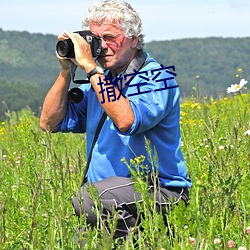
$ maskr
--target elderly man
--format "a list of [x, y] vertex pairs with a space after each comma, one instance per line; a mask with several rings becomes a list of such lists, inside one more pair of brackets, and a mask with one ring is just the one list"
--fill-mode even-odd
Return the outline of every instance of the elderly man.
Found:
[[[70, 39], [74, 45], [75, 58], [64, 58], [57, 55], [58, 59], [61, 64], [61, 70], [57, 79], [45, 98], [39, 125], [44, 130], [81, 133], [87, 132], [87, 155], [89, 159], [86, 180], [97, 188], [103, 208], [101, 219], [105, 220], [109, 214], [111, 220], [113, 211], [119, 211], [117, 227], [115, 237], [125, 236], [134, 227], [137, 220], [137, 212], [136, 203], [141, 201], [141, 196], [135, 189], [129, 167], [120, 160], [125, 159], [128, 163], [137, 156], [145, 155], [143, 164], [148, 167], [141, 169], [146, 176], [150, 176], [150, 172], [157, 172], [157, 208], [161, 211], [166, 211], [166, 206], [170, 203], [176, 203], [181, 200], [188, 204], [188, 190], [191, 186], [191, 181], [188, 177], [185, 162], [181, 151], [179, 89], [174, 77], [174, 72], [168, 70], [145, 52], [144, 47], [141, 21], [137, 12], [126, 2], [115, 0], [106, 0], [92, 5], [89, 10], [89, 14], [83, 21], [84, 28], [89, 30], [101, 40], [102, 50], [96, 62], [92, 56], [90, 46], [82, 36], [77, 33], [65, 32], [58, 40]], [[97, 221], [96, 215], [93, 210], [94, 203], [91, 199], [84, 182], [80, 191], [83, 202], [80, 202], [78, 198], [73, 198], [73, 205], [78, 216], [85, 214], [89, 225], [95, 226]], [[72, 76], [72, 69], [77, 66], [81, 70], [85, 71], [90, 82], [79, 86], [83, 93], [83, 98], [79, 103], [71, 102], [68, 98], [68, 92]], [[150, 143], [151, 151], [157, 160], [154, 166], [150, 160], [146, 147], [146, 141]], [[154, 188], [149, 188], [153, 199]], [[99, 122], [104, 112], [104, 116], [101, 126]], [[95, 137], [97, 127], [100, 135]], [[149, 177], [148, 186], [153, 185]]]

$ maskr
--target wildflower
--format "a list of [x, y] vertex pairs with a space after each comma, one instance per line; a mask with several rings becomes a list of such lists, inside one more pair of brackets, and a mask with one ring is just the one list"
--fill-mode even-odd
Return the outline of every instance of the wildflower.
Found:
[[246, 247], [241, 246], [237, 249], [240, 250], [247, 250]]
[[48, 220], [48, 214], [47, 213], [43, 213], [42, 216], [45, 222], [46, 221]]
[[17, 189], [17, 185], [13, 185], [12, 187], [12, 191], [15, 192]]
[[135, 160], [137, 164], [140, 164], [141, 162], [140, 157], [136, 157]]
[[222, 241], [218, 238], [217, 238], [215, 239], [214, 240], [214, 244], [220, 244], [221, 242]]
[[201, 109], [201, 107], [199, 103], [192, 103], [191, 106], [192, 109]]
[[229, 240], [228, 243], [228, 248], [234, 248], [235, 244], [233, 240]]
[[126, 158], [124, 156], [122, 159], [121, 157], [121, 162], [126, 163]]
[[219, 150], [224, 150], [224, 146], [220, 145], [222, 146], [219, 146]]
[[189, 239], [192, 245], [195, 245], [196, 243], [196, 239], [192, 237], [189, 238]]
[[234, 93], [240, 91], [245, 85], [248, 81], [244, 80], [246, 79], [241, 79], [240, 83], [238, 84], [230, 84], [232, 85], [228, 88], [227, 89], [227, 93]]
[[197, 185], [201, 185], [202, 184], [201, 180], [197, 180], [196, 183]]
[[20, 213], [23, 214], [25, 210], [24, 207], [21, 207], [20, 209]]
[[135, 165], [135, 161], [132, 159], [130, 159], [130, 163], [131, 165]]
[[246, 232], [249, 236], [250, 234], [250, 227], [249, 225], [246, 229]]
[[250, 130], [248, 130], [244, 132], [245, 137], [246, 136], [250, 136]]
[[240, 67], [237, 69], [238, 73], [242, 73], [243, 72], [243, 68]]

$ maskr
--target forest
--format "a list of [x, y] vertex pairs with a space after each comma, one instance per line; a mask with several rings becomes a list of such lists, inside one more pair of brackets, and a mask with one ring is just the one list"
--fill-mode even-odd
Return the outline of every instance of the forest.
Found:
[[[226, 88], [232, 84], [238, 83], [240, 78], [250, 79], [250, 37], [242, 38], [231, 38], [209, 37], [207, 38], [196, 38], [160, 41], [153, 41], [145, 44], [145, 50], [153, 57], [165, 66], [175, 66], [176, 78], [181, 91], [183, 100], [193, 95], [198, 98], [207, 97], [217, 98], [226, 95]], [[60, 68], [55, 55], [55, 48], [57, 41], [56, 35], [11, 31], [0, 30], [0, 120], [4, 120], [6, 111], [17, 111], [29, 107], [35, 114], [39, 115], [43, 100], [48, 90], [52, 85], [56, 78]]]

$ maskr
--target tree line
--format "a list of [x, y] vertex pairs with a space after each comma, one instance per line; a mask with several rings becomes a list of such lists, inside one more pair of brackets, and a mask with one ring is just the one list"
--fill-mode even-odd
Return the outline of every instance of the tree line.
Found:
[[[176, 79], [180, 87], [183, 98], [189, 97], [194, 94], [196, 97], [209, 96], [216, 98], [226, 94], [226, 88], [232, 84], [238, 83], [240, 78], [250, 79], [250, 38], [227, 38], [211, 37], [200, 39], [196, 38], [160, 41], [154, 41], [146, 43], [145, 50], [153, 57], [165, 66], [175, 66]], [[58, 39], [54, 35], [13, 31], [0, 30], [0, 120], [4, 119], [5, 113], [8, 109], [11, 111], [16, 111], [29, 106], [38, 116], [44, 98], [48, 90], [52, 85], [55, 80], [60, 69], [60, 66], [55, 56], [55, 47]]]

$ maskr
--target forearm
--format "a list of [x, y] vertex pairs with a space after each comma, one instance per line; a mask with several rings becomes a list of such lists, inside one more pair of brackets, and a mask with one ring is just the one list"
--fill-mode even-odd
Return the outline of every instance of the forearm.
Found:
[[40, 126], [42, 130], [50, 130], [53, 132], [55, 132], [58, 125], [61, 122], [65, 115], [67, 107], [67, 97], [70, 81], [70, 75], [69, 70], [62, 70], [59, 75], [57, 79], [45, 98], [44, 102], [40, 119]]
[[[109, 102], [108, 99], [107, 91], [105, 85], [103, 84], [101, 89], [100, 82], [105, 83], [105, 75], [95, 74], [90, 79], [91, 84], [95, 92], [100, 103], [100, 104], [106, 113], [115, 124], [120, 131], [125, 132], [130, 128], [134, 121], [134, 114], [129, 101], [128, 98], [123, 98], [125, 97], [121, 95], [117, 101], [117, 99], [113, 102]], [[86, 72], [90, 72], [91, 70], [97, 66], [91, 57], [91, 63], [87, 63], [85, 64], [79, 63], [81, 68]], [[120, 91], [116, 88], [114, 88], [115, 93], [115, 97], [118, 97], [120, 95]]]
[[[108, 99], [107, 92], [105, 86], [101, 89], [100, 84], [97, 84], [101, 81], [104, 82], [105, 76], [97, 74], [93, 76], [92, 76], [90, 81], [96, 94], [99, 101], [107, 115], [108, 115], [118, 128], [120, 131], [124, 132], [128, 130], [130, 128], [134, 121], [134, 114], [132, 109], [128, 98], [125, 98], [121, 95], [118, 100], [113, 101], [109, 102]], [[120, 91], [114, 87], [115, 91], [115, 97], [118, 97], [120, 95]]]

